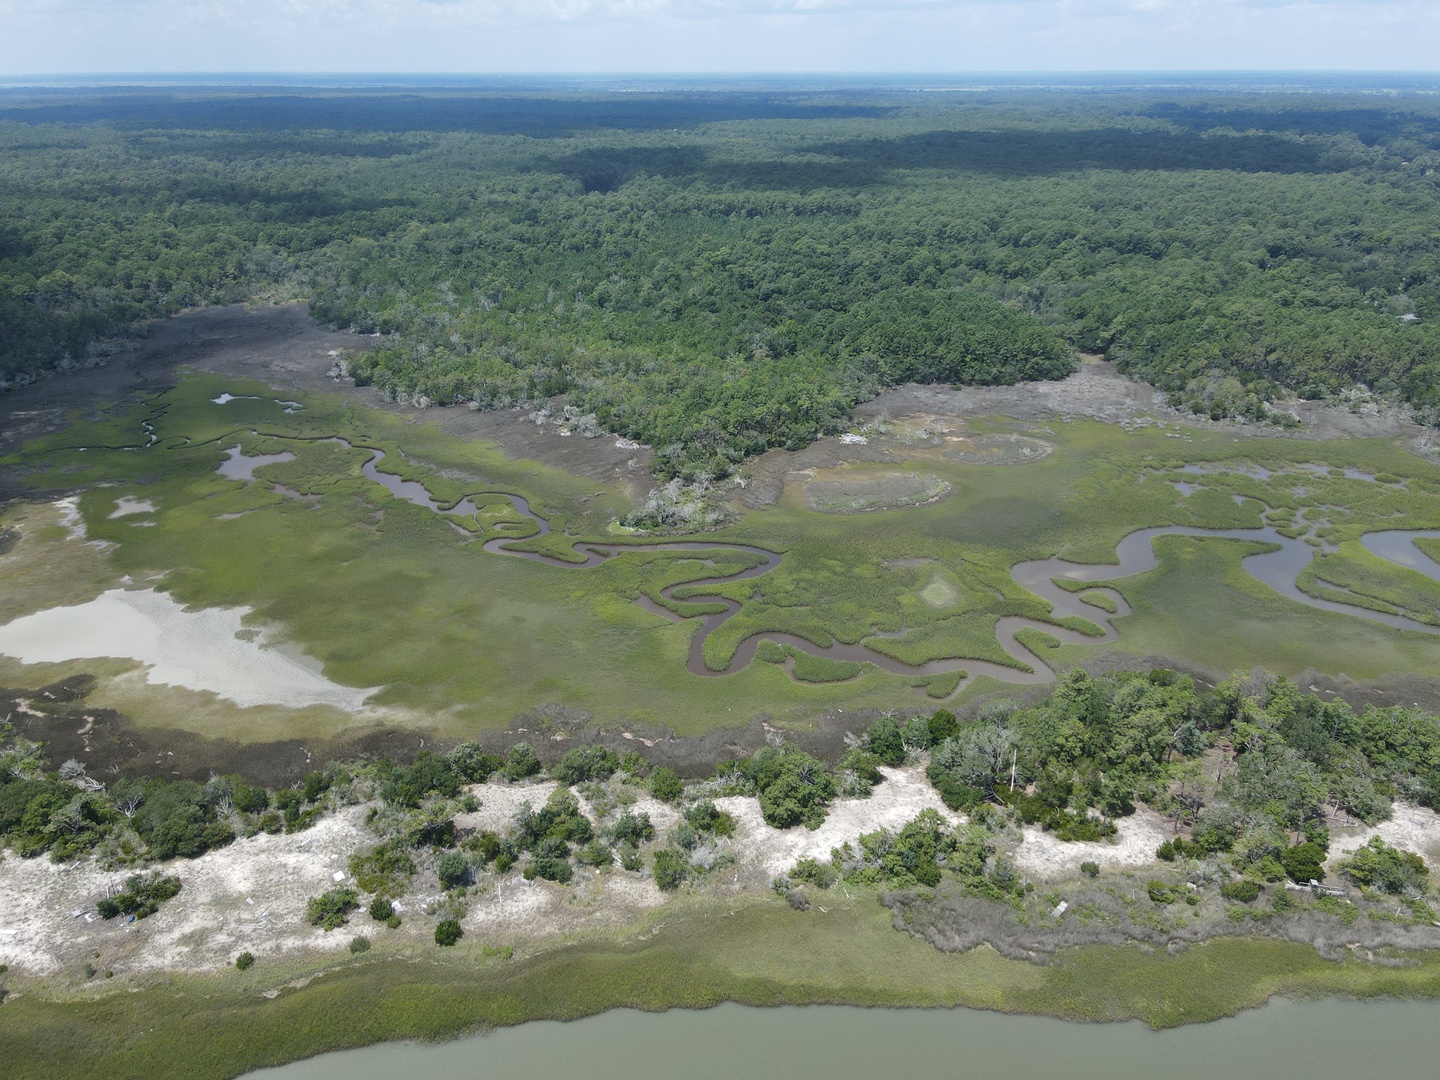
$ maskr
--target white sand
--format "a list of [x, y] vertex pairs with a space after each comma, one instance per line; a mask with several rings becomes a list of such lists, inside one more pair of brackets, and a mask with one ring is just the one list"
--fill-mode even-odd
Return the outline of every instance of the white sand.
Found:
[[944, 804], [925, 778], [923, 766], [880, 769], [885, 778], [868, 799], [835, 799], [824, 823], [814, 831], [801, 827], [780, 831], [765, 825], [757, 799], [741, 796], [716, 799], [716, 805], [734, 816], [737, 824], [733, 850], [740, 867], [758, 866], [770, 877], [789, 870], [800, 859], [809, 857], [828, 863], [833, 849], [883, 827], [896, 832], [926, 808], [935, 809], [950, 824], [959, 820]]
[[148, 590], [114, 589], [85, 604], [47, 609], [0, 626], [0, 652], [26, 663], [58, 663], [77, 659], [111, 657], [134, 659], [148, 666], [145, 677], [151, 683], [212, 692], [241, 706], [276, 705], [296, 708], [325, 703], [352, 712], [379, 688], [349, 688], [325, 679], [314, 658], [264, 647], [265, 633], [252, 641], [240, 637], [249, 608], [217, 608], [188, 611], [167, 594]]
[[[194, 860], [178, 860], [155, 868], [158, 872], [178, 875], [182, 891], [151, 918], [130, 923], [95, 918], [95, 905], [109, 883], [123, 883], [127, 872], [105, 872], [90, 862], [57, 866], [46, 858], [22, 859], [8, 853], [0, 864], [0, 948], [0, 961], [31, 974], [49, 974], [100, 953], [96, 966], [114, 966], [117, 971], [214, 969], [230, 965], [239, 951], [250, 950], [259, 958], [278, 957], [298, 948], [345, 949], [353, 933], [368, 931], [369, 917], [352, 920], [353, 928], [327, 934], [304, 921], [306, 899], [334, 887], [333, 873], [347, 869], [349, 855], [374, 845], [375, 839], [363, 825], [365, 807], [352, 807], [323, 819], [314, 828], [298, 835], [258, 835]], [[76, 911], [89, 911], [93, 921], [71, 915]]]
[[1023, 841], [1013, 855], [1014, 866], [1023, 873], [1040, 880], [1077, 873], [1082, 862], [1092, 861], [1104, 868], [1147, 866], [1156, 863], [1156, 849], [1175, 834], [1166, 820], [1148, 809], [1140, 808], [1134, 815], [1116, 820], [1117, 832], [1114, 842], [1064, 842], [1034, 826], [1023, 827]]
[[1400, 802], [1395, 802], [1392, 818], [1373, 827], [1358, 827], [1351, 829], [1338, 829], [1333, 832], [1326, 868], [1333, 873], [1334, 867], [1375, 836], [1379, 836], [1387, 845], [1421, 855], [1433, 867], [1440, 866], [1440, 816], [1430, 809]]

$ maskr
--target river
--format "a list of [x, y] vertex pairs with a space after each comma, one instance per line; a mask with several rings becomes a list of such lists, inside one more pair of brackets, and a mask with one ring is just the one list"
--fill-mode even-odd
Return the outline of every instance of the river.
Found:
[[1440, 1006], [1433, 1002], [1281, 1001], [1221, 1021], [1155, 1032], [1140, 1023], [1074, 1024], [1049, 1018], [1005, 1015], [969, 1010], [893, 1010], [826, 1006], [759, 1009], [729, 1004], [703, 1011], [676, 1010], [653, 1014], [621, 1009], [572, 1023], [536, 1022], [442, 1044], [396, 1043], [337, 1053], [247, 1075], [252, 1080], [394, 1080], [405, 1077], [442, 1077], [446, 1080], [525, 1080], [573, 1076], [593, 1080], [732, 1080], [768, 1076], [807, 1080], [933, 1077], [986, 1080], [998, 1077], [1097, 1080], [1163, 1077], [1167, 1080], [1221, 1080], [1232, 1077], [1263, 1077], [1267, 1080], [1416, 1080], [1434, 1074]]

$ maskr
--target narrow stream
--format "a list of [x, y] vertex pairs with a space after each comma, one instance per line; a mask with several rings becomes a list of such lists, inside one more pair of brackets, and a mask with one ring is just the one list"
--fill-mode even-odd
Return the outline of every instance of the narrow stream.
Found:
[[[1153, 542], [1162, 536], [1188, 536], [1274, 544], [1276, 550], [1247, 556], [1241, 562], [1247, 573], [1284, 596], [1308, 606], [1364, 618], [1403, 630], [1440, 634], [1440, 628], [1414, 619], [1308, 595], [1298, 588], [1297, 577], [1315, 556], [1312, 547], [1302, 539], [1287, 538], [1272, 527], [1214, 530], [1182, 526], [1164, 526], [1133, 531], [1118, 543], [1115, 564], [1079, 564], [1056, 558], [1019, 562], [1010, 573], [1015, 582], [1049, 603], [1056, 619], [1072, 616], [1087, 620], [1103, 632], [1096, 637], [1040, 620], [1006, 615], [998, 620], [995, 633], [1001, 649], [1024, 668], [965, 658], [936, 659], [920, 666], [905, 664], [862, 643], [820, 646], [794, 634], [764, 631], [741, 640], [727, 667], [718, 671], [705, 665], [704, 646], [709, 636], [742, 609], [740, 603], [722, 596], [699, 593], [685, 597], [686, 602], [724, 605], [722, 611], [701, 615], [686, 665], [689, 673], [709, 677], [731, 674], [752, 662], [761, 641], [770, 640], [817, 657], [871, 664], [894, 674], [921, 676], [963, 671], [970, 677], [983, 674], [1013, 685], [1052, 681], [1056, 672], [1016, 637], [1022, 630], [1037, 630], [1065, 644], [1098, 644], [1118, 638], [1114, 620], [1130, 613], [1129, 605], [1115, 589], [1099, 588], [1117, 607], [1110, 615], [1057, 584], [1061, 580], [1080, 583], [1110, 581], [1151, 571], [1159, 565]], [[361, 473], [400, 499], [449, 517], [472, 518], [480, 511], [475, 500], [488, 495], [508, 498], [516, 512], [534, 524], [536, 530], [525, 537], [497, 537], [483, 542], [484, 551], [568, 569], [590, 569], [629, 551], [732, 552], [753, 556], [755, 563], [742, 571], [675, 584], [660, 591], [664, 599], [678, 602], [675, 593], [761, 577], [780, 564], [782, 555], [763, 548], [728, 542], [577, 541], [569, 546], [578, 559], [570, 560], [514, 547], [551, 533], [549, 522], [531, 509], [526, 499], [512, 492], [494, 491], [472, 493], [451, 507], [441, 506], [424, 485], [378, 469], [385, 452], [367, 447], [371, 454]], [[1413, 545], [1416, 538], [1440, 538], [1440, 530], [1385, 530], [1364, 535], [1364, 548], [1382, 559], [1440, 580], [1440, 566]], [[231, 479], [250, 480], [259, 465], [293, 459], [292, 453], [245, 457], [236, 446], [218, 470]], [[691, 620], [643, 595], [637, 602], [645, 610], [677, 623]], [[324, 440], [353, 446], [343, 438]]]

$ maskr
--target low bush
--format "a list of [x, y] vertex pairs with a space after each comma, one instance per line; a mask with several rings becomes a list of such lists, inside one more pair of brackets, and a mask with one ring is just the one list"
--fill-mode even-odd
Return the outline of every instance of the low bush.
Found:
[[1358, 885], [1394, 895], [1423, 892], [1428, 882], [1428, 868], [1421, 856], [1386, 845], [1378, 835], [1354, 853], [1351, 859], [1341, 866], [1341, 874]]
[[235, 961], [235, 966], [238, 970], [243, 971], [247, 970], [254, 965], [255, 961], [254, 957], [248, 950], [239, 954]]
[[349, 950], [352, 955], [358, 955], [370, 950], [371, 946], [370, 940], [366, 937], [362, 935], [354, 936], [349, 944]]
[[464, 855], [457, 852], [449, 852], [440, 858], [437, 868], [437, 873], [441, 887], [448, 890], [462, 888], [469, 884], [471, 875], [469, 862]]
[[689, 873], [688, 859], [684, 851], [676, 848], [664, 848], [655, 852], [653, 859], [654, 878], [658, 887], [663, 891], [675, 891], [683, 884]]
[[1259, 883], [1246, 879], [1226, 882], [1220, 886], [1220, 893], [1223, 898], [1230, 901], [1242, 903], [1251, 903], [1259, 897], [1261, 890]]
[[163, 903], [177, 895], [181, 889], [181, 881], [177, 876], [133, 875], [126, 880], [124, 891], [115, 896], [102, 899], [97, 903], [97, 912], [106, 920], [126, 915], [132, 915], [137, 919], [143, 919], [155, 913]]
[[649, 790], [654, 797], [664, 802], [673, 802], [679, 799], [683, 793], [683, 784], [677, 773], [671, 768], [662, 766], [654, 769], [649, 778]]
[[812, 858], [805, 858], [796, 863], [788, 875], [792, 880], [809, 884], [822, 889], [828, 889], [837, 881], [838, 873], [833, 866], [821, 863]]
[[699, 833], [708, 833], [723, 837], [734, 835], [735, 821], [732, 815], [717, 808], [714, 802], [708, 799], [697, 803], [684, 812], [684, 821]]
[[348, 886], [329, 890], [320, 896], [309, 899], [306, 906], [306, 918], [311, 925], [320, 926], [328, 932], [348, 922], [349, 915], [358, 907], [358, 893]]
[[597, 745], [581, 745], [568, 750], [551, 771], [552, 776], [561, 783], [568, 786], [588, 781], [601, 781], [609, 778], [619, 768], [619, 758], [614, 752], [605, 747]]
[[1286, 849], [1279, 857], [1281, 863], [1290, 879], [1298, 884], [1306, 884], [1312, 881], [1322, 881], [1325, 875], [1322, 866], [1327, 854], [1321, 845], [1311, 840]]
[[394, 897], [403, 894], [416, 870], [414, 862], [410, 855], [392, 840], [380, 844], [369, 853], [353, 855], [350, 860], [349, 869], [361, 890], [381, 896]]
[[452, 919], [446, 919], [437, 924], [434, 935], [437, 945], [444, 947], [454, 946], [462, 938], [463, 932], [458, 920]]
[[505, 776], [512, 781], [523, 779], [538, 774], [541, 770], [541, 763], [534, 749], [527, 743], [522, 741], [513, 745], [507, 754], [503, 770]]
[[619, 816], [607, 831], [612, 841], [616, 843], [626, 843], [638, 846], [654, 838], [655, 830], [647, 812], [634, 813], [628, 810]]

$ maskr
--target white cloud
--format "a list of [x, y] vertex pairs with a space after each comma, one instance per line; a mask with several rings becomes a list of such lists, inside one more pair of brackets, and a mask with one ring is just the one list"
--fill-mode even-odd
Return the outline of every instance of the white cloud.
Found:
[[330, 71], [923, 71], [1262, 68], [1434, 70], [1440, 57], [1440, 4], [1433, 0], [0, 0], [0, 74], [101, 71], [267, 70]]

